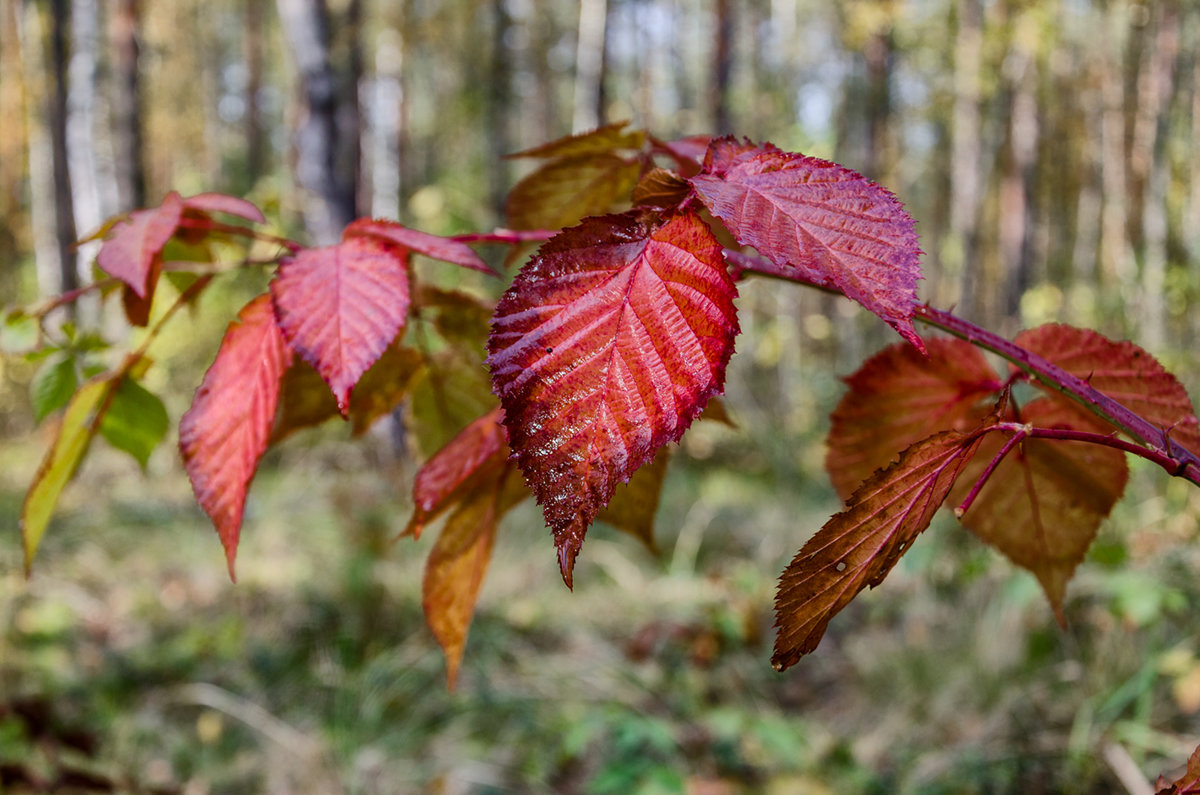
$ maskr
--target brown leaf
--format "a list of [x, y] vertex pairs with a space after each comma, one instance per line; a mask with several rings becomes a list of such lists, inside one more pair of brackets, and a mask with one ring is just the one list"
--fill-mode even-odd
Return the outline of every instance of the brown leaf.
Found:
[[423, 583], [423, 606], [427, 623], [442, 648], [446, 659], [448, 688], [454, 688], [472, 616], [489, 562], [498, 523], [501, 517], [528, 494], [515, 467], [509, 465], [496, 470], [464, 495], [442, 529], [427, 562]]
[[[1017, 444], [994, 471], [960, 521], [975, 534], [1037, 577], [1059, 618], [1067, 584], [1095, 536], [1099, 526], [1122, 494], [1129, 475], [1124, 452], [1088, 442], [1028, 438]], [[1039, 398], [1022, 407], [1018, 420], [1040, 428], [1067, 428], [1104, 434], [1112, 429], [1096, 417], [1058, 398]], [[952, 503], [959, 504], [1008, 437], [992, 432], [981, 442], [973, 460], [965, 468], [951, 495]]]
[[831, 619], [864, 588], [878, 585], [931, 520], [949, 492], [964, 465], [978, 445], [978, 432], [970, 434], [948, 431], [928, 437], [906, 449], [897, 462], [874, 475], [855, 492], [844, 511], [834, 516], [807, 542], [785, 570], [781, 578], [776, 599], [776, 625], [779, 631], [772, 662], [778, 671], [786, 669], [817, 647]]
[[994, 371], [976, 347], [959, 339], [933, 338], [926, 340], [927, 359], [911, 345], [900, 343], [887, 347], [863, 363], [855, 373], [845, 379], [849, 389], [831, 416], [826, 467], [838, 493], [844, 500], [875, 471], [888, 465], [904, 448], [938, 430], [968, 430], [977, 426], [991, 408], [999, 382]]

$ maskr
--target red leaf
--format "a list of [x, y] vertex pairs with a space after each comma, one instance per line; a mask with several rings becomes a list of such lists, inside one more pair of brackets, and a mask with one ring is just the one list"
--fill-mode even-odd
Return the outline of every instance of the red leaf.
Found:
[[[1021, 333], [1014, 339], [1015, 343], [1027, 348], [1072, 374], [1084, 379], [1093, 387], [1164, 430], [1173, 439], [1196, 454], [1200, 454], [1200, 426], [1190, 399], [1183, 385], [1151, 355], [1133, 343], [1113, 341], [1094, 331], [1060, 324], [1048, 324]], [[1035, 384], [1061, 400], [1061, 394], [1035, 381]]]
[[570, 585], [574, 558], [597, 511], [609, 501], [617, 484], [625, 482], [665, 444], [678, 439], [712, 396], [720, 391], [738, 327], [733, 301], [737, 290], [725, 267], [719, 243], [696, 214], [688, 212], [664, 219], [634, 213], [590, 219], [548, 241], [523, 269], [498, 304], [488, 347], [493, 386], [505, 410], [509, 443], [555, 534], [564, 580]]
[[270, 287], [278, 323], [289, 346], [306, 361], [313, 365], [333, 391], [340, 413], [347, 415], [351, 390], [366, 370], [374, 363], [403, 328], [409, 303], [407, 251], [374, 237], [351, 236], [334, 246], [305, 250], [282, 262]]
[[274, 319], [269, 295], [261, 295], [246, 305], [227, 330], [216, 357], [179, 426], [180, 449], [197, 500], [213, 522], [224, 547], [231, 577], [235, 577], [234, 565], [247, 492], [267, 443], [275, 414], [281, 378], [292, 358]]
[[831, 619], [864, 588], [877, 586], [932, 519], [953, 485], [965, 461], [969, 459], [978, 443], [978, 435], [949, 431], [926, 438], [908, 448], [894, 464], [870, 477], [850, 499], [847, 509], [831, 518], [803, 547], [782, 574], [776, 600], [776, 625], [779, 630], [772, 661], [777, 670], [784, 670], [817, 647]]
[[453, 239], [430, 234], [406, 227], [388, 220], [360, 218], [348, 225], [343, 233], [343, 241], [358, 236], [363, 236], [380, 238], [406, 250], [418, 253], [434, 259], [458, 265], [494, 276], [495, 272], [466, 244]]
[[[1129, 474], [1124, 452], [1092, 443], [1051, 439], [1025, 439], [1012, 449], [994, 471], [960, 520], [965, 527], [1037, 577], [1061, 622], [1066, 587], [1079, 563], [1083, 560], [1100, 524], [1123, 493]], [[1035, 399], [1009, 419], [1041, 428], [1068, 429], [1104, 434], [1109, 427], [1104, 422], [1072, 403], [1057, 397]], [[983, 439], [973, 460], [965, 468], [950, 498], [958, 505], [1009, 438], [992, 432]]]
[[849, 389], [832, 414], [827, 446], [826, 466], [838, 494], [845, 499], [877, 469], [887, 466], [905, 448], [935, 431], [973, 429], [991, 409], [1000, 381], [977, 347], [959, 339], [932, 338], [927, 341], [927, 358], [905, 342], [889, 346], [864, 362], [856, 372], [845, 379]]
[[251, 202], [241, 198], [214, 192], [196, 194], [184, 200], [184, 204], [187, 208], [201, 211], [206, 213], [219, 212], [239, 217], [252, 222], [262, 224], [267, 222], [260, 209]]
[[1168, 784], [1161, 775], [1156, 783], [1156, 795], [1200, 795], [1200, 747], [1197, 747], [1188, 759], [1185, 772], [1175, 782]]
[[110, 275], [122, 281], [140, 298], [147, 298], [152, 290], [150, 277], [154, 264], [161, 261], [162, 249], [175, 233], [183, 213], [184, 203], [177, 192], [171, 191], [158, 208], [133, 211], [125, 220], [114, 226], [97, 255], [97, 265]]
[[449, 508], [481, 475], [502, 466], [508, 458], [509, 453], [501, 424], [502, 410], [498, 407], [471, 423], [424, 464], [414, 480], [413, 494], [414, 512], [403, 534], [419, 537], [423, 527]]
[[793, 269], [797, 277], [837, 290], [885, 320], [921, 351], [924, 347], [912, 324], [917, 282], [921, 277], [920, 252], [914, 222], [895, 195], [850, 169], [824, 160], [724, 138], [711, 143], [704, 172], [690, 181], [709, 210], [722, 220], [741, 244], [752, 246], [777, 265]]

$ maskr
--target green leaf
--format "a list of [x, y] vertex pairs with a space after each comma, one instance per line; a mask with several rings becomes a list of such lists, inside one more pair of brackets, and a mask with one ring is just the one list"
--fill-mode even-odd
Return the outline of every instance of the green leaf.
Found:
[[26, 573], [30, 570], [34, 556], [62, 491], [75, 472], [96, 432], [95, 413], [103, 404], [105, 395], [114, 387], [110, 379], [100, 379], [87, 382], [77, 391], [68, 404], [56, 437], [40, 466], [24, 502], [19, 523], [25, 555]]
[[75, 392], [78, 385], [74, 358], [70, 356], [59, 356], [47, 360], [38, 370], [30, 383], [30, 394], [36, 422], [39, 423], [47, 416], [66, 406]]
[[150, 455], [166, 434], [169, 427], [169, 420], [165, 406], [159, 398], [130, 377], [124, 377], [118, 386], [109, 407], [100, 424], [100, 433], [111, 445], [133, 456], [144, 470]]

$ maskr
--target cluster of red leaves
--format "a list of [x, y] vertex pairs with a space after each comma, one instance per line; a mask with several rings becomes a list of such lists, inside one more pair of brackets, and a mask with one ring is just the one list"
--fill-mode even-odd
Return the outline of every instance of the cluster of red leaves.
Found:
[[[232, 576], [247, 493], [265, 449], [298, 429], [341, 415], [359, 432], [414, 392], [427, 356], [403, 345], [404, 330], [420, 304], [442, 306], [440, 333], [486, 345], [493, 397], [444, 383], [437, 402], [475, 406], [465, 429], [442, 438], [416, 477], [408, 536], [445, 517], [427, 565], [423, 592], [427, 621], [446, 654], [452, 684], [501, 517], [531, 492], [542, 507], [567, 585], [589, 525], [601, 518], [653, 545], [652, 524], [669, 449], [721, 392], [738, 331], [736, 279], [753, 271], [842, 293], [881, 318], [907, 340], [876, 355], [846, 380], [850, 390], [834, 413], [827, 466], [847, 505], [801, 549], [780, 579], [774, 664], [782, 670], [816, 647], [831, 619], [865, 587], [879, 584], [948, 498], [967, 528], [1034, 573], [1059, 611], [1067, 582], [1125, 485], [1127, 470], [1117, 429], [1052, 388], [1021, 406], [1011, 390], [1026, 371], [997, 375], [970, 342], [919, 338], [914, 329], [920, 252], [913, 222], [894, 195], [839, 164], [731, 138], [663, 142], [618, 124], [518, 154], [540, 162], [508, 197], [508, 225], [531, 233], [493, 237], [517, 244], [563, 226], [527, 261], [494, 308], [487, 332], [472, 300], [416, 283], [410, 263], [412, 253], [495, 275], [463, 241], [413, 231], [390, 221], [359, 219], [334, 246], [307, 249], [288, 242], [269, 290], [242, 308], [179, 426], [180, 449], [198, 501], [216, 525]], [[1170, 435], [1164, 446], [1200, 454], [1200, 434], [1190, 401], [1178, 382], [1144, 351], [1076, 328], [1049, 326], [1021, 333], [1012, 344]], [[261, 223], [259, 210], [241, 200], [212, 194], [183, 199], [172, 192], [158, 209], [138, 210], [107, 230], [98, 265], [122, 284], [129, 321], [145, 324], [170, 239], [193, 243], [239, 230], [214, 221], [216, 211]], [[82, 453], [104, 405], [98, 386], [67, 408], [68, 454]], [[51, 473], [34, 486], [60, 490], [73, 470], [49, 460]], [[50, 508], [36, 504], [42, 527]]]

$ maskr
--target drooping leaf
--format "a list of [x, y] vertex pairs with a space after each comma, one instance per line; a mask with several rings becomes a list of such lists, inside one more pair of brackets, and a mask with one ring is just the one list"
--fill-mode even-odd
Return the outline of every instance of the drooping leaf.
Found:
[[654, 535], [655, 518], [660, 501], [662, 488], [670, 456], [670, 448], [665, 447], [660, 449], [651, 462], [637, 470], [628, 482], [617, 486], [608, 505], [599, 511], [596, 518], [638, 539], [653, 553], [657, 554], [658, 550]]
[[1197, 747], [1189, 757], [1185, 772], [1175, 781], [1168, 784], [1161, 775], [1155, 785], [1156, 795], [1200, 795], [1200, 747]]
[[[1168, 433], [1170, 437], [1194, 453], [1200, 454], [1200, 425], [1191, 401], [1183, 385], [1150, 354], [1132, 342], [1111, 340], [1095, 331], [1058, 324], [1049, 324], [1019, 333], [1014, 341], [1074, 375], [1084, 379], [1093, 387]], [[1061, 399], [1061, 394], [1038, 382], [1040, 387]]]
[[340, 413], [348, 414], [351, 391], [364, 372], [373, 364], [404, 327], [409, 301], [407, 251], [373, 236], [354, 235], [333, 246], [304, 250], [282, 262], [270, 287], [278, 324], [289, 347], [318, 371], [334, 393]]
[[827, 444], [826, 468], [839, 495], [846, 500], [874, 471], [887, 466], [903, 450], [936, 430], [971, 430], [991, 409], [994, 394], [1002, 385], [978, 348], [964, 341], [950, 338], [926, 339], [928, 358], [906, 343], [891, 345], [864, 362], [855, 373], [844, 379], [849, 389], [832, 414]]
[[640, 170], [639, 162], [608, 152], [601, 152], [568, 156], [548, 162], [519, 181], [506, 197], [505, 209], [509, 227], [517, 230], [558, 229], [577, 223], [585, 217], [603, 214], [628, 205], [628, 198]]
[[97, 431], [98, 417], [114, 384], [109, 376], [100, 376], [84, 383], [69, 401], [54, 439], [35, 475], [22, 507], [20, 525], [26, 573], [30, 571], [34, 557], [61, 493], [76, 471]]
[[478, 481], [504, 466], [510, 454], [501, 423], [502, 415], [501, 409], [497, 407], [473, 421], [424, 464], [414, 479], [413, 496], [414, 512], [403, 534], [418, 538], [424, 526], [433, 521], [455, 503], [460, 501], [464, 492], [471, 490]]
[[120, 379], [107, 410], [104, 415], [99, 428], [101, 435], [114, 447], [130, 454], [144, 470], [151, 454], [168, 432], [170, 423], [166, 408], [161, 399], [152, 393], [131, 377], [127, 375]]
[[504, 406], [510, 445], [553, 530], [565, 581], [570, 585], [573, 562], [587, 528], [600, 508], [607, 504], [617, 484], [625, 482], [667, 442], [678, 440], [712, 395], [719, 393], [738, 328], [734, 303], [736, 288], [725, 268], [719, 243], [695, 213], [681, 213], [665, 219], [631, 213], [590, 219], [548, 241], [518, 275], [497, 306], [489, 348], [493, 388]]
[[232, 578], [247, 492], [266, 447], [276, 410], [281, 378], [293, 358], [276, 323], [269, 294], [260, 295], [245, 306], [227, 330], [218, 352], [179, 427], [180, 450], [197, 500], [212, 520], [223, 545]]
[[[1112, 448], [1085, 442], [1027, 438], [1010, 451], [992, 474], [960, 521], [972, 532], [1037, 577], [1059, 618], [1067, 584], [1094, 538], [1099, 526], [1123, 493], [1129, 474], [1124, 452]], [[1103, 422], [1082, 409], [1060, 399], [1043, 397], [1021, 407], [1019, 417], [1008, 418], [1040, 428], [1063, 428], [1104, 434], [1112, 430]], [[960, 479], [950, 496], [956, 507], [1006, 441], [999, 433], [992, 433], [982, 440], [974, 459], [964, 468]]]
[[632, 200], [635, 206], [645, 206], [659, 208], [668, 208], [678, 206], [690, 195], [691, 189], [689, 183], [674, 172], [664, 168], [656, 168], [643, 175], [632, 191]]
[[348, 225], [343, 233], [343, 241], [360, 236], [380, 238], [406, 251], [414, 252], [435, 259], [479, 271], [491, 276], [497, 275], [467, 244], [450, 238], [441, 237], [402, 226], [398, 223], [383, 219], [360, 218]]
[[917, 282], [921, 278], [920, 253], [914, 222], [895, 195], [850, 169], [825, 160], [724, 138], [712, 141], [703, 173], [691, 178], [691, 183], [710, 212], [721, 219], [740, 244], [752, 246], [776, 264], [793, 270], [797, 276], [841, 292], [893, 326], [906, 339], [920, 350], [924, 347], [912, 324]]
[[776, 601], [776, 625], [779, 630], [771, 663], [782, 671], [816, 648], [831, 619], [865, 588], [877, 586], [930, 522], [978, 443], [978, 434], [947, 431], [929, 437], [907, 448], [897, 462], [875, 474], [854, 493], [845, 510], [831, 518], [802, 548], [781, 576]]
[[253, 203], [245, 199], [225, 194], [214, 192], [206, 192], [189, 197], [183, 201], [186, 208], [208, 213], [217, 212], [235, 216], [255, 223], [264, 224], [266, 220], [260, 209]]
[[427, 561], [423, 583], [423, 607], [427, 623], [442, 649], [446, 660], [448, 688], [454, 689], [472, 616], [489, 562], [499, 519], [528, 494], [514, 466], [507, 464], [491, 470], [484, 479], [463, 495], [441, 531]]
[[30, 396], [36, 422], [40, 423], [45, 417], [67, 405], [77, 388], [76, 362], [74, 357], [67, 355], [57, 355], [46, 360], [35, 374], [30, 384]]
[[508, 159], [527, 158], [535, 158], [548, 159], [609, 152], [620, 150], [635, 150], [641, 147], [645, 139], [644, 132], [637, 130], [625, 130], [629, 121], [619, 121], [601, 126], [593, 130], [562, 138], [528, 149], [507, 155]]
[[126, 219], [114, 226], [98, 252], [96, 264], [108, 274], [124, 282], [137, 298], [148, 299], [153, 291], [152, 273], [156, 264], [161, 268], [161, 251], [178, 227], [184, 208], [184, 202], [177, 192], [171, 191], [158, 208], [133, 211]]

